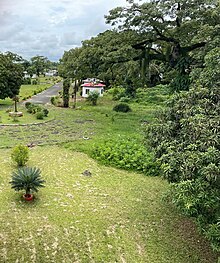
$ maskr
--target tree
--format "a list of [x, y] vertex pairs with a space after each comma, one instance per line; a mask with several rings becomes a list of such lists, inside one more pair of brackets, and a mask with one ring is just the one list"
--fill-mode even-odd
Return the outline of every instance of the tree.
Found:
[[134, 30], [142, 36], [142, 40], [133, 45], [134, 49], [139, 50], [139, 55], [136, 59], [140, 60], [142, 68], [142, 74], [143, 82], [146, 82], [149, 66], [152, 61], [157, 61], [161, 62], [171, 69], [175, 70], [176, 77], [174, 83], [174, 89], [188, 89], [189, 85], [189, 75], [191, 68], [202, 64], [205, 52], [210, 50], [213, 40], [215, 43], [216, 38], [219, 34], [220, 15], [220, 3], [216, 0], [190, 0], [192, 1], [180, 0], [177, 1], [173, 0], [151, 0], [140, 4], [136, 3], [132, 0], [128, 0], [129, 6], [125, 7], [118, 7], [112, 10], [106, 18], [107, 22], [114, 26], [118, 24], [118, 29], [122, 31], [130, 29]]
[[19, 56], [15, 54], [8, 52], [4, 54], [0, 53], [0, 99], [4, 99], [8, 97], [12, 98], [19, 94], [19, 90], [22, 83], [23, 77], [23, 68], [21, 64], [22, 58]]
[[47, 57], [37, 55], [37, 56], [32, 57], [31, 59], [31, 63], [32, 67], [37, 75], [39, 78], [40, 74], [44, 74], [44, 71], [48, 69], [50, 63]]
[[169, 102], [168, 107], [165, 111], [160, 113], [159, 118], [154, 124], [147, 126], [146, 135], [148, 143], [153, 149], [162, 165], [164, 176], [168, 181], [172, 183], [170, 194], [171, 200], [181, 211], [187, 215], [195, 217], [201, 228], [212, 243], [214, 249], [220, 252], [220, 227], [219, 223], [220, 219], [220, 205], [219, 201], [220, 193], [220, 142], [219, 138], [220, 130], [220, 122], [219, 118], [220, 108], [220, 93], [219, 89], [220, 81], [220, 48], [216, 48], [208, 52], [205, 58], [205, 68], [199, 72], [197, 69], [193, 73], [193, 85], [190, 90], [175, 94]]
[[69, 78], [65, 78], [63, 82], [63, 107], [64, 107], [68, 108], [69, 106], [69, 96], [70, 82]]
[[114, 83], [126, 83], [128, 78], [132, 80], [139, 77], [138, 71], [139, 65], [138, 61], [133, 61], [132, 58], [139, 53], [130, 46], [135, 43], [136, 43], [138, 36], [135, 32], [129, 30], [125, 32], [119, 32], [108, 30], [89, 40], [83, 40], [81, 48], [75, 48], [65, 52], [60, 62], [59, 69], [59, 73], [63, 76], [80, 80], [89, 77], [94, 77], [101, 78], [108, 85]]

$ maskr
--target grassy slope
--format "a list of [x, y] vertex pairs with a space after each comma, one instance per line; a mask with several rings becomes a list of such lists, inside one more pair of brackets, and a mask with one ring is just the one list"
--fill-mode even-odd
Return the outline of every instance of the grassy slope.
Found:
[[[141, 175], [99, 165], [85, 154], [74, 152], [54, 146], [44, 146], [31, 149], [31, 157], [27, 165], [38, 166], [42, 171], [42, 175], [46, 181], [46, 187], [40, 190], [36, 195], [36, 199], [31, 203], [26, 203], [21, 200], [21, 193], [17, 193], [11, 190], [8, 183], [13, 166], [10, 159], [10, 150], [0, 150], [0, 160], [2, 172], [0, 176], [0, 262], [7, 262], [79, 262], [89, 262], [167, 263], [214, 263], [216, 259], [202, 238], [197, 234], [191, 221], [178, 215], [176, 211], [161, 201], [162, 194], [167, 188], [167, 183], [160, 178], [152, 178]], [[82, 172], [88, 168], [92, 173], [91, 177], [82, 176]]]

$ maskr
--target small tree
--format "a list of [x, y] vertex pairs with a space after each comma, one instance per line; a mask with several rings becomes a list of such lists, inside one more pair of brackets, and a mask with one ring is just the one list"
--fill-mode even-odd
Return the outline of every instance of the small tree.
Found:
[[14, 148], [13, 148], [11, 156], [12, 160], [16, 162], [18, 166], [24, 166], [28, 160], [29, 158], [29, 150], [27, 146], [21, 145], [19, 145]]
[[96, 104], [97, 106], [97, 101], [99, 97], [99, 93], [96, 91], [92, 91], [94, 92], [90, 92], [87, 98], [87, 101], [91, 102], [91, 104], [95, 106]]
[[63, 107], [68, 108], [69, 106], [69, 96], [70, 82], [69, 78], [65, 78], [63, 82]]

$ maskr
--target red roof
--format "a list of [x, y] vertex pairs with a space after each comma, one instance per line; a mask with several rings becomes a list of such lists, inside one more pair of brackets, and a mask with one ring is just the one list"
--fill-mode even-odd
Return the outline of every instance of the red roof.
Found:
[[98, 84], [92, 83], [85, 83], [80, 86], [87, 87], [105, 87], [105, 85], [101, 83], [96, 83]]

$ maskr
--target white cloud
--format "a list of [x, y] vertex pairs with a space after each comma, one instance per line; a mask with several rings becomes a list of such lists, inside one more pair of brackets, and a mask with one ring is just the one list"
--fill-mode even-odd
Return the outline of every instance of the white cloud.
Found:
[[117, 6], [121, 6], [126, 5], [126, 0], [113, 0], [111, 1], [101, 0], [31, 0], [0, 0], [0, 51], [4, 52], [9, 50], [19, 54], [28, 59], [37, 54], [46, 56], [51, 60], [56, 60], [60, 58], [64, 51], [80, 45], [81, 41], [96, 35], [101, 32], [105, 31], [108, 27], [105, 23], [104, 16], [111, 9]]

